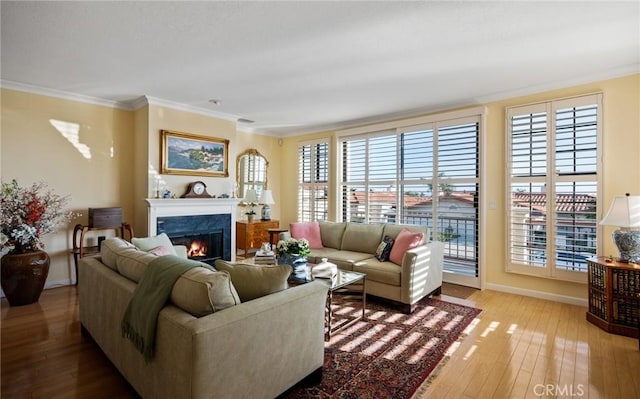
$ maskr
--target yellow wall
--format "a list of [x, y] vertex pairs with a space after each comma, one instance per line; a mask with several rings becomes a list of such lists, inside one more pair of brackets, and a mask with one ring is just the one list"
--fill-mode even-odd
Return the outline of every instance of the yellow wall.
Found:
[[[132, 129], [132, 113], [128, 111], [2, 89], [2, 149], [2, 182], [16, 178], [23, 187], [42, 180], [59, 195], [70, 195], [70, 209], [83, 213], [68, 226], [62, 226], [58, 232], [44, 236], [45, 247], [51, 258], [51, 264], [48, 282], [70, 283], [73, 273], [73, 262], [69, 251], [72, 246], [71, 229], [76, 222], [86, 224], [88, 220], [87, 209], [93, 207], [122, 206], [125, 220], [132, 217], [132, 197], [133, 181], [129, 170], [133, 156]], [[69, 126], [69, 131], [77, 131], [77, 139], [72, 137], [70, 142], [51, 122]], [[85, 151], [87, 157], [83, 156], [80, 150]]]
[[[603, 183], [604, 203], [606, 209], [612, 197], [627, 192], [640, 196], [640, 110], [640, 74], [624, 77], [485, 104], [487, 109], [486, 140], [486, 160], [485, 165], [487, 178], [483, 183], [488, 200], [496, 200], [497, 210], [484, 209], [486, 229], [489, 233], [484, 251], [487, 286], [498, 289], [538, 291], [556, 297], [563, 296], [580, 299], [586, 299], [586, 288], [584, 284], [555, 281], [505, 272], [506, 250], [505, 193], [505, 107], [599, 92], [604, 94], [603, 104], [604, 120], [603, 148], [604, 160]], [[282, 179], [284, 191], [294, 192], [297, 174], [296, 157], [297, 146], [300, 141], [331, 136], [333, 150], [336, 138], [335, 131], [317, 134], [291, 137], [284, 140]], [[282, 221], [288, 223], [296, 220], [296, 202], [293, 198], [283, 205]], [[605, 229], [604, 254], [616, 254], [617, 250], [609, 238], [612, 229]], [[332, 154], [333, 178], [331, 185], [335, 191], [337, 176], [335, 154]], [[331, 216], [337, 215], [334, 208]]]
[[[153, 195], [153, 181], [155, 176], [160, 170], [160, 159], [161, 137], [160, 130], [169, 130], [229, 140], [228, 177], [212, 177], [173, 175], [161, 175], [162, 186], [179, 196], [185, 193], [188, 184], [194, 181], [203, 181], [207, 186], [208, 193], [217, 197], [223, 194], [231, 194], [236, 178], [236, 155], [250, 148], [258, 149], [267, 159], [269, 163], [268, 172], [268, 187], [273, 190], [276, 203], [272, 208], [272, 218], [277, 219], [279, 212], [278, 196], [279, 198], [280, 147], [276, 138], [269, 136], [237, 132], [235, 122], [160, 106], [150, 105], [148, 113], [147, 147], [148, 151], [148, 168], [146, 192], [142, 193], [145, 197], [137, 196], [136, 201], [136, 212], [140, 231], [146, 234], [147, 230], [146, 214], [147, 208], [144, 198], [148, 198]], [[236, 218], [240, 220], [247, 219], [240, 207]]]

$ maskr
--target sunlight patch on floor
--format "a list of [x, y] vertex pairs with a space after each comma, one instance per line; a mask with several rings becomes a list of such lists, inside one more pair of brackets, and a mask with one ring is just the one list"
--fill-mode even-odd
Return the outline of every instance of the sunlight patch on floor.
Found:
[[495, 331], [500, 324], [500, 322], [494, 321], [493, 320], [482, 333], [480, 336], [484, 338], [488, 336], [490, 333]]

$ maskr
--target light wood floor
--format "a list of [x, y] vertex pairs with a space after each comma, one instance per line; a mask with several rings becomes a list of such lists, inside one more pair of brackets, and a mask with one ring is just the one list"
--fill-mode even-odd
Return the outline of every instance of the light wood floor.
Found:
[[[468, 336], [462, 340], [433, 381], [416, 396], [420, 398], [488, 398], [578, 397], [583, 398], [640, 398], [640, 353], [637, 340], [605, 333], [585, 320], [585, 308], [486, 290], [473, 292], [466, 300], [444, 295], [442, 299], [476, 306], [485, 310], [470, 327]], [[79, 332], [77, 291], [75, 287], [63, 287], [44, 291], [38, 304], [10, 308], [4, 298], [1, 302], [1, 398], [137, 398], [135, 393], [94, 343], [81, 337]]]
[[585, 320], [586, 308], [527, 297], [486, 290], [471, 295], [466, 302], [483, 310], [449, 360], [426, 390], [416, 396], [420, 398], [608, 398], [616, 399], [640, 398], [640, 352], [637, 339], [608, 334]]

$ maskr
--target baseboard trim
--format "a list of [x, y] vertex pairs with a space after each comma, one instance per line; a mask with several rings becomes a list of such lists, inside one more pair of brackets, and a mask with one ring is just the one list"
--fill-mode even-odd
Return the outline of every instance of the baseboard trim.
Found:
[[579, 298], [556, 294], [540, 291], [525, 289], [497, 284], [487, 283], [485, 287], [487, 289], [507, 293], [531, 297], [563, 303], [585, 307], [588, 307], [588, 300], [585, 298]]

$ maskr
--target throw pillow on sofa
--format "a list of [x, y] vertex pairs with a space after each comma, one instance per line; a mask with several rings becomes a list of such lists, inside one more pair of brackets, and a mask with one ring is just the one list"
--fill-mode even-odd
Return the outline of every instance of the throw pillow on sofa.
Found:
[[407, 229], [403, 229], [396, 238], [390, 253], [389, 260], [394, 263], [400, 265], [402, 264], [404, 253], [408, 250], [418, 247], [424, 243], [424, 233], [413, 233]]
[[382, 241], [377, 248], [375, 256], [381, 262], [388, 261], [390, 256], [391, 251], [395, 241], [394, 239], [386, 235], [385, 235]]
[[303, 238], [307, 239], [310, 249], [320, 249], [324, 248], [321, 237], [320, 226], [318, 222], [307, 222], [305, 223], [291, 223], [290, 228], [291, 236], [296, 239]]
[[213, 271], [203, 267], [197, 267], [187, 271], [177, 279], [172, 289], [170, 296], [170, 301], [175, 305], [196, 317], [200, 317], [240, 304], [240, 299], [231, 281], [229, 273], [225, 271]]
[[219, 259], [215, 261], [215, 269], [229, 272], [233, 285], [237, 291], [241, 301], [244, 302], [289, 288], [287, 280], [292, 270], [291, 266], [287, 265], [271, 266], [258, 266], [242, 264], [233, 264]]
[[176, 255], [176, 252], [170, 239], [165, 232], [153, 237], [146, 237], [142, 238], [134, 237], [131, 240], [131, 242], [134, 246], [143, 251], [156, 253], [158, 255]]

